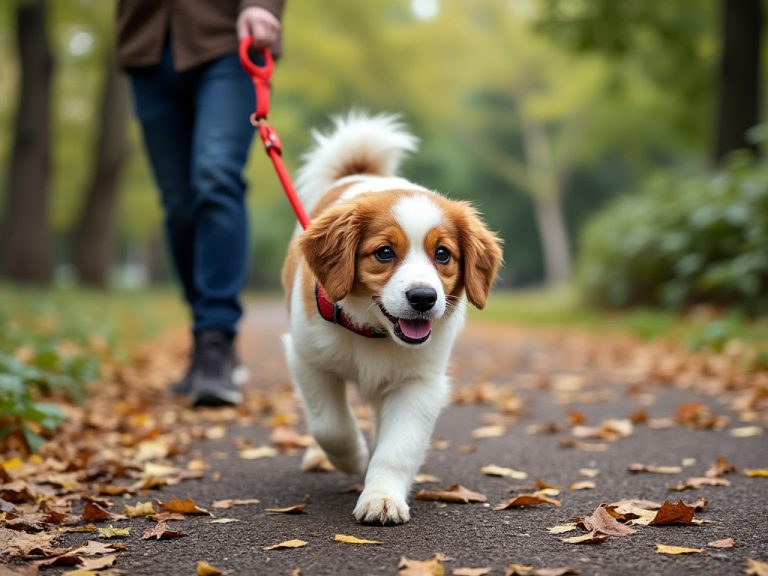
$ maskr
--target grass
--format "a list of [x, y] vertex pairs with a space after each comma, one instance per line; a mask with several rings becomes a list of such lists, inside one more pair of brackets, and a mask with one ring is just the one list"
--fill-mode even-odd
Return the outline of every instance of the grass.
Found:
[[720, 350], [730, 341], [738, 340], [762, 349], [768, 346], [768, 318], [749, 319], [735, 312], [717, 311], [702, 308], [683, 314], [672, 311], [643, 308], [614, 311], [607, 311], [594, 308], [583, 303], [574, 289], [569, 287], [562, 288], [493, 293], [483, 311], [471, 311], [472, 318], [493, 322], [508, 322], [537, 327], [569, 327], [595, 331], [623, 331], [647, 340], [664, 338], [678, 341], [695, 350], [709, 349]]

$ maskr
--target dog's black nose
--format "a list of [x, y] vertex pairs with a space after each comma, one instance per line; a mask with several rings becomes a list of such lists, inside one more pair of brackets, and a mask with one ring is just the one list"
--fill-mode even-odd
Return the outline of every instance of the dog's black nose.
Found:
[[437, 293], [435, 289], [426, 287], [419, 287], [407, 291], [406, 296], [412, 308], [420, 312], [425, 312], [433, 308], [437, 300]]

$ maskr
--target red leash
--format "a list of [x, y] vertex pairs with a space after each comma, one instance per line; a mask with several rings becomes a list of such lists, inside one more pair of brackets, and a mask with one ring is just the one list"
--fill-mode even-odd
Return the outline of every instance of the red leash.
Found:
[[271, 52], [267, 49], [259, 50], [263, 60], [263, 65], [256, 64], [252, 59], [250, 54], [252, 42], [250, 35], [241, 41], [239, 48], [239, 55], [242, 66], [253, 82], [256, 96], [256, 110], [251, 115], [250, 120], [252, 125], [257, 128], [267, 154], [270, 158], [287, 197], [301, 226], [306, 229], [310, 222], [281, 158], [282, 152], [282, 145], [276, 130], [268, 124], [267, 120], [270, 104], [270, 81], [274, 67], [274, 62]]

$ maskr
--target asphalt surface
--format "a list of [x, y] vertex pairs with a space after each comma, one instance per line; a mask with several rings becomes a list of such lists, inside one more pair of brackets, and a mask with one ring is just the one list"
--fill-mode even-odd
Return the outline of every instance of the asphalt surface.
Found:
[[[611, 381], [593, 371], [589, 361], [596, 354], [573, 355], [557, 347], [557, 339], [532, 335], [529, 339], [514, 329], [473, 322], [456, 346], [455, 386], [459, 389], [488, 382], [504, 393], [513, 392], [521, 401], [521, 414], [502, 437], [474, 440], [471, 431], [501, 417], [495, 404], [452, 405], [440, 416], [434, 436], [438, 446], [430, 451], [422, 471], [442, 478], [441, 483], [420, 485], [415, 488], [436, 488], [458, 483], [488, 496], [488, 503], [458, 504], [411, 500], [412, 521], [399, 527], [359, 526], [351, 515], [358, 494], [344, 490], [363, 480], [338, 473], [300, 473], [301, 450], [257, 460], [239, 459], [236, 443], [267, 444], [270, 430], [266, 425], [230, 425], [225, 437], [202, 441], [183, 459], [202, 458], [211, 465], [204, 478], [161, 490], [156, 498], [189, 497], [208, 509], [215, 500], [230, 498], [258, 498], [261, 504], [214, 511], [217, 517], [236, 518], [239, 522], [212, 525], [208, 516], [192, 517], [171, 526], [187, 533], [187, 537], [155, 541], [140, 540], [144, 519], [132, 521], [136, 526], [114, 568], [129, 574], [194, 575], [196, 561], [203, 560], [232, 574], [290, 575], [297, 567], [304, 576], [331, 575], [397, 574], [400, 556], [424, 561], [439, 552], [453, 559], [443, 562], [446, 574], [459, 567], [492, 568], [491, 574], [501, 575], [508, 564], [517, 563], [543, 568], [574, 566], [586, 575], [649, 574], [743, 574], [749, 558], [768, 562], [768, 479], [731, 474], [729, 487], [709, 487], [687, 492], [668, 492], [668, 486], [689, 477], [701, 475], [719, 455], [740, 468], [768, 468], [768, 434], [740, 439], [727, 433], [730, 427], [745, 425], [716, 398], [695, 391], [657, 386], [646, 390], [641, 382]], [[547, 528], [590, 513], [600, 504], [631, 498], [693, 501], [704, 495], [710, 502], [696, 517], [712, 522], [702, 526], [639, 527], [636, 534], [595, 545], [570, 545], [560, 540], [575, 533], [551, 535]], [[560, 441], [568, 437], [566, 412], [578, 409], [591, 426], [644, 408], [651, 418], [668, 417], [681, 402], [701, 402], [732, 419], [721, 431], [682, 428], [658, 429], [637, 425], [633, 434], [610, 444], [604, 453], [561, 448]], [[249, 389], [268, 391], [289, 387], [278, 339], [286, 324], [280, 305], [262, 302], [249, 308], [241, 350], [252, 375]], [[492, 506], [510, 496], [510, 485], [532, 483], [536, 478], [561, 488], [561, 507], [542, 506], [494, 511]], [[562, 397], [540, 382], [544, 374], [578, 374], [594, 384], [592, 396]], [[685, 458], [687, 465], [679, 475], [630, 474], [628, 464], [680, 465]], [[528, 472], [528, 480], [518, 481], [482, 475], [480, 468], [491, 463]], [[588, 479], [578, 473], [584, 467], [600, 469], [595, 489], [569, 492], [569, 483]], [[656, 543], [706, 549], [702, 553], [680, 556], [656, 554]], [[268, 516], [263, 510], [308, 502], [305, 514]], [[381, 541], [381, 545], [349, 545], [333, 541], [336, 533]], [[744, 542], [742, 547], [720, 550], [705, 547], [708, 542], [729, 537]], [[556, 422], [564, 431], [551, 434], [530, 434], [528, 426]], [[303, 548], [265, 551], [266, 547], [293, 538], [308, 542]], [[89, 540], [88, 535], [70, 534], [60, 539], [62, 545]]]

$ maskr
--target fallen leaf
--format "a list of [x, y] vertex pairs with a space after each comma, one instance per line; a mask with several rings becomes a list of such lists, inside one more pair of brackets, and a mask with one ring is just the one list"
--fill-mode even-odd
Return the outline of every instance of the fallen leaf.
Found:
[[131, 528], [116, 528], [111, 525], [105, 528], [98, 528], [98, 534], [100, 538], [110, 539], [113, 538], [124, 538], [129, 536]]
[[604, 534], [599, 534], [594, 531], [584, 535], [565, 538], [562, 539], [563, 542], [571, 544], [584, 545], [595, 544], [599, 544], [605, 541], [609, 536]]
[[108, 511], [98, 504], [90, 501], [86, 501], [84, 507], [81, 517], [81, 519], [87, 522], [113, 520], [114, 516]]
[[239, 452], [239, 456], [241, 459], [252, 460], [264, 458], [271, 458], [277, 456], [278, 452], [276, 449], [270, 446], [262, 446], [258, 447], [245, 448]]
[[674, 504], [665, 501], [650, 524], [655, 526], [662, 525], [689, 525], [694, 524], [693, 520], [694, 516], [694, 507], [686, 506], [681, 500]]
[[398, 566], [399, 572], [399, 576], [445, 576], [445, 570], [441, 563], [444, 557], [440, 555], [436, 555], [428, 560], [421, 561], [408, 559], [406, 556], [401, 556]]
[[603, 452], [608, 450], [609, 444], [605, 443], [587, 442], [570, 438], [565, 438], [558, 443], [561, 448], [571, 448], [588, 452]]
[[682, 466], [663, 466], [647, 465], [636, 463], [628, 465], [628, 471], [635, 473], [644, 472], [662, 474], [676, 474], [682, 472]]
[[430, 483], [438, 483], [442, 481], [440, 477], [428, 474], [420, 473], [415, 476], [414, 481], [415, 484]]
[[505, 572], [505, 576], [531, 576], [536, 567], [520, 564], [514, 564], [510, 564], [506, 567]]
[[454, 484], [448, 488], [433, 490], [419, 490], [415, 496], [415, 500], [422, 500], [451, 502], [458, 503], [483, 502], [487, 502], [487, 497], [481, 493], [475, 492], [459, 484]]
[[602, 506], [598, 506], [591, 516], [585, 517], [582, 521], [586, 529], [591, 532], [620, 537], [629, 535], [637, 532], [632, 528], [620, 523]]
[[747, 559], [748, 563], [748, 567], [745, 569], [745, 573], [749, 576], [768, 576], [768, 563], [762, 561], [751, 559]]
[[557, 568], [540, 568], [533, 571], [533, 576], [576, 576], [581, 574], [581, 569], [574, 567], [561, 567]]
[[157, 522], [180, 521], [187, 519], [183, 514], [172, 512], [161, 512], [150, 517]]
[[743, 542], [741, 542], [729, 537], [707, 543], [708, 548], [709, 547], [721, 549], [732, 548], [743, 546]]
[[213, 524], [224, 524], [240, 522], [240, 519], [232, 518], [220, 518], [212, 520], [208, 523]]
[[736, 472], [737, 470], [725, 457], [718, 457], [715, 461], [705, 473], [705, 476], [710, 478], [723, 476], [723, 475]]
[[668, 489], [672, 491], [683, 491], [689, 489], [697, 489], [703, 486], [731, 486], [731, 482], [724, 478], [693, 477], [679, 483]]
[[504, 477], [519, 480], [527, 479], [528, 475], [527, 473], [510, 468], [497, 466], [492, 464], [485, 466], [480, 469], [483, 474], [493, 476]]
[[493, 510], [501, 510], [514, 507], [533, 506], [543, 504], [550, 504], [558, 507], [562, 504], [557, 500], [553, 499], [546, 496], [534, 494], [522, 494], [509, 499], [508, 499], [493, 507]]
[[677, 555], [683, 554], [700, 553], [704, 551], [703, 549], [699, 548], [693, 548], [674, 546], [667, 545], [661, 544], [656, 544], [656, 552], [660, 554]]
[[495, 438], [504, 436], [506, 433], [506, 427], [501, 425], [491, 425], [489, 426], [485, 426], [474, 429], [471, 433], [472, 438], [476, 439]]
[[340, 534], [336, 534], [334, 538], [335, 541], [350, 544], [381, 544], [380, 541], [361, 539], [354, 536]]
[[201, 560], [196, 562], [196, 576], [218, 576], [223, 574], [222, 570], [218, 569], [207, 562]]
[[596, 489], [596, 482], [589, 480], [581, 481], [570, 484], [568, 488], [570, 491], [574, 491], [592, 489]]
[[[100, 571], [113, 565], [117, 558], [116, 554], [94, 558], [85, 558], [76, 570], [63, 573], [69, 576], [97, 576], [96, 572]], [[101, 574], [105, 574], [103, 571]]]
[[595, 468], [580, 468], [579, 470], [579, 474], [590, 478], [594, 478], [598, 476], [600, 474], [600, 470]]
[[168, 502], [163, 502], [159, 500], [157, 502], [161, 509], [170, 512], [191, 515], [212, 515], [208, 510], [198, 507], [196, 503], [188, 497], [183, 500], [180, 500], [175, 497]]
[[730, 430], [730, 436], [737, 438], [743, 438], [754, 437], [760, 435], [763, 431], [761, 427], [757, 426], [747, 426], [745, 427], [734, 428]]
[[568, 523], [564, 524], [555, 526], [547, 528], [547, 531], [551, 534], [560, 534], [569, 532], [577, 529], [577, 523]]
[[174, 538], [186, 536], [185, 532], [170, 530], [166, 522], [159, 522], [147, 529], [142, 536], [142, 539], [148, 540], [153, 538], [157, 540]]
[[94, 540], [89, 540], [85, 545], [74, 549], [69, 552], [70, 554], [78, 556], [96, 556], [113, 553], [115, 550], [113, 543], [106, 543]]
[[743, 472], [745, 476], [750, 477], [764, 477], [768, 478], [768, 468], [764, 469], [745, 469]]
[[148, 502], [142, 503], [138, 502], [135, 506], [125, 505], [122, 513], [131, 518], [135, 517], [152, 516], [157, 512], [152, 502]]
[[307, 545], [306, 541], [295, 539], [285, 541], [274, 545], [262, 548], [264, 551], [296, 548], [302, 547]]
[[299, 514], [303, 513], [307, 506], [306, 504], [299, 504], [288, 507], [278, 508], [268, 508], [264, 511], [268, 514]]
[[218, 509], [228, 509], [233, 506], [248, 505], [252, 505], [259, 504], [261, 500], [255, 499], [225, 499], [221, 500], [213, 501], [213, 508]]
[[313, 444], [313, 439], [311, 435], [301, 435], [293, 428], [289, 426], [276, 426], [270, 435], [269, 440], [281, 450], [289, 450], [299, 448], [305, 448]]
[[491, 568], [478, 568], [458, 567], [452, 570], [452, 576], [486, 576], [491, 572]]

